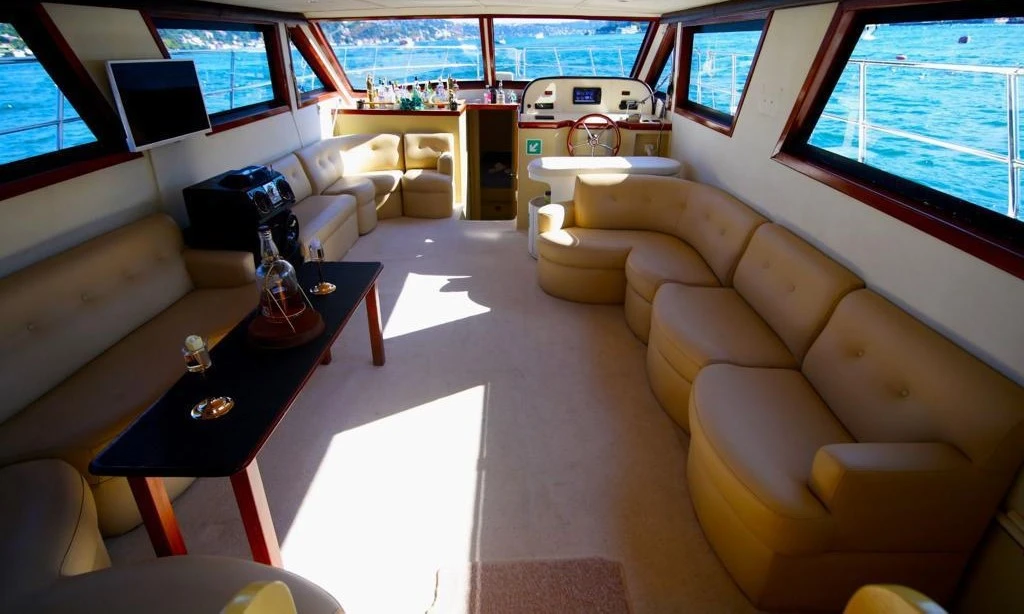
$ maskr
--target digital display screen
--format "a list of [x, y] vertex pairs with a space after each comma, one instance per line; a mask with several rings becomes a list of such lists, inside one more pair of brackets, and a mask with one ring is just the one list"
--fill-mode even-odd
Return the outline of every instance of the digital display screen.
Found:
[[599, 104], [601, 101], [601, 87], [573, 87], [573, 104]]

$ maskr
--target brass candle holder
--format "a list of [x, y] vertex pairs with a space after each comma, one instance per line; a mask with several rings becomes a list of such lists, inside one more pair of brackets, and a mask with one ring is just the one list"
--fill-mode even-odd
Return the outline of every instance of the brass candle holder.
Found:
[[[198, 373], [205, 379], [205, 373], [212, 365], [212, 360], [209, 354], [206, 339], [197, 335], [190, 335], [186, 340], [182, 351], [187, 372]], [[235, 402], [231, 397], [225, 396], [206, 397], [194, 405], [191, 410], [190, 414], [193, 419], [206, 420], [218, 418], [228, 413], [234, 407]]]
[[320, 296], [327, 295], [335, 292], [337, 288], [335, 284], [325, 281], [323, 273], [322, 266], [325, 256], [321, 243], [316, 238], [310, 243], [309, 250], [312, 259], [316, 264], [320, 281], [309, 290], [312, 294]]

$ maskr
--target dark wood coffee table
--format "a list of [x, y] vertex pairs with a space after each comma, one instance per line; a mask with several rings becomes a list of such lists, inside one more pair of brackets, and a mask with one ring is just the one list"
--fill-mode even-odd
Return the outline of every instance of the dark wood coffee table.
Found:
[[[255, 312], [238, 324], [211, 352], [213, 367], [204, 375], [187, 373], [90, 463], [90, 470], [94, 475], [126, 476], [157, 555], [162, 556], [186, 554], [186, 547], [163, 482], [163, 477], [230, 477], [254, 560], [265, 564], [281, 566], [280, 551], [256, 459], [257, 455], [318, 365], [331, 362], [331, 346], [361, 302], [366, 303], [373, 361], [379, 367], [385, 362], [376, 280], [383, 267], [379, 262], [324, 262], [324, 277], [337, 285], [337, 291], [327, 296], [308, 296], [325, 321], [325, 331], [311, 342], [293, 349], [265, 350], [252, 348], [246, 339], [246, 328]], [[193, 405], [205, 397], [222, 395], [231, 396], [236, 404], [228, 414], [213, 420], [195, 420], [189, 415]], [[315, 266], [309, 262], [298, 268], [298, 277], [306, 291], [318, 280]]]

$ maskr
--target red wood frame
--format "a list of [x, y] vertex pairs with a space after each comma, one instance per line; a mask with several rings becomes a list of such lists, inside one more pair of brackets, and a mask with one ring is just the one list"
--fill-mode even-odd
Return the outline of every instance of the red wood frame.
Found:
[[653, 91], [656, 86], [658, 78], [663, 70], [668, 59], [675, 47], [677, 28], [675, 24], [667, 24], [665, 34], [655, 54], [651, 64], [651, 69], [647, 75], [646, 81]]
[[156, 11], [142, 14], [158, 46], [166, 58], [170, 59], [171, 55], [163, 43], [155, 20], [164, 19], [195, 22], [194, 29], [222, 29], [231, 30], [233, 25], [241, 24], [255, 27], [254, 31], [262, 33], [266, 51], [274, 98], [266, 102], [219, 112], [210, 115], [212, 130], [207, 136], [211, 136], [273, 116], [290, 111], [287, 73], [284, 60], [284, 50], [277, 21], [261, 20], [251, 20], [245, 21], [221, 19], [211, 19], [205, 16], [197, 18], [194, 13], [175, 11]]
[[745, 85], [737, 106], [736, 112], [727, 123], [704, 107], [689, 100], [689, 93], [695, 29], [702, 25], [735, 23], [759, 20], [763, 19], [764, 23], [747, 78], [747, 85], [756, 68], [774, 13], [753, 12], [712, 18], [695, 23], [688, 23], [683, 26], [677, 63], [677, 71], [674, 112], [679, 115], [730, 137], [732, 136], [744, 105], [748, 91]]
[[646, 32], [639, 51], [634, 61], [634, 64], [630, 72], [630, 78], [639, 78], [639, 74], [650, 53], [657, 30], [660, 24], [660, 20], [656, 19], [650, 22]]
[[[479, 20], [481, 25], [480, 31], [481, 45], [484, 63], [484, 80], [460, 80], [460, 85], [465, 88], [482, 88], [489, 84], [496, 84], [496, 73], [493, 19], [522, 17], [514, 14], [473, 14], [469, 15], [411, 15], [391, 16], [386, 18], [352, 17], [315, 20], [314, 24], [324, 48], [330, 51], [334, 65], [345, 80], [345, 84], [355, 95], [365, 95], [365, 90], [353, 85], [338, 61], [321, 28], [322, 23], [332, 21], [431, 19], [466, 19], [475, 18]], [[654, 30], [659, 22], [658, 18], [644, 17], [586, 17], [549, 14], [542, 15], [529, 15], [531, 19], [557, 18], [590, 19], [597, 21], [627, 21], [648, 22], [648, 29], [631, 71], [634, 76], [642, 65], [641, 60], [652, 39]], [[502, 83], [506, 89], [523, 89], [529, 81], [512, 80]]]
[[[806, 155], [806, 142], [829, 98], [834, 84], [843, 70], [860, 34], [860, 25], [867, 17], [864, 11], [921, 7], [921, 20], [942, 19], [945, 11], [957, 9], [969, 10], [967, 3], [954, 0], [846, 0], [840, 3], [775, 150], [774, 159], [788, 167], [908, 224], [1019, 278], [1024, 278], [1024, 240], [1014, 240], [1014, 235], [1024, 235], [1011, 227], [1020, 223], [1008, 218], [1001, 220], [979, 209], [975, 215], [993, 218], [984, 222], [984, 228], [971, 224], [953, 212], [963, 201], [936, 191], [932, 203], [947, 204], [942, 209], [927, 205], [894, 188], [893, 184], [906, 180], [898, 179], [892, 182], [867, 181], [859, 175], [853, 175], [829, 164], [823, 158]], [[1011, 0], [988, 3], [985, 10], [1000, 16], [1024, 15], [1024, 10]], [[989, 228], [994, 224], [1006, 224], [1010, 232], [994, 235]], [[871, 170], [879, 178], [894, 177], [886, 172]]]
[[127, 480], [157, 557], [183, 555], [187, 554], [187, 549], [162, 477], [128, 477]]
[[299, 107], [305, 107], [336, 95], [339, 87], [331, 71], [324, 62], [322, 56], [317, 52], [316, 47], [303, 29], [299, 26], [291, 26], [287, 28], [289, 38], [301, 55], [310, 66], [314, 73], [324, 86], [323, 89], [305, 93], [296, 92], [299, 98], [297, 102]]
[[4, 171], [0, 180], [0, 199], [6, 199], [142, 156], [128, 152], [124, 133], [118, 118], [102, 93], [41, 4], [34, 3], [27, 6], [0, 9], [0, 20], [11, 23], [53, 80], [55, 84], [65, 95], [96, 138], [95, 142], [46, 153], [1, 165]]

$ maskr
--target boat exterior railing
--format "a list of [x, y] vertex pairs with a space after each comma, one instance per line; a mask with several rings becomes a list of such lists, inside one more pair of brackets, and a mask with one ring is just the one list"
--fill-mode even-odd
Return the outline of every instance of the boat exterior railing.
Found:
[[[858, 132], [858, 162], [864, 163], [867, 155], [867, 132], [871, 130], [897, 137], [1004, 164], [1008, 167], [1008, 188], [1007, 216], [1016, 219], [1024, 219], [1024, 196], [1021, 192], [1021, 180], [1024, 175], [1024, 160], [1021, 156], [1021, 128], [1020, 124], [1021, 110], [1020, 89], [1024, 68], [1012, 68], [899, 61], [851, 60], [849, 64], [857, 66], [858, 80], [858, 112], [856, 120], [825, 112], [822, 116], [854, 125]], [[872, 122], [868, 117], [867, 94], [867, 72], [869, 66], [893, 67], [975, 74], [1001, 75], [1005, 78], [1008, 149], [1007, 156], [976, 148]]]
[[64, 131], [65, 125], [83, 121], [80, 117], [76, 116], [72, 117], [66, 117], [65, 112], [65, 96], [58, 88], [57, 93], [57, 115], [56, 119], [4, 129], [0, 131], [0, 137], [6, 136], [12, 134], [44, 128], [56, 127], [56, 142], [54, 151], [64, 149]]
[[[1021, 155], [1023, 128], [1021, 124], [1021, 113], [1024, 103], [1021, 99], [1021, 86], [1024, 82], [1024, 68], [1017, 68], [900, 61], [861, 60], [853, 59], [848, 63], [857, 70], [857, 119], [823, 111], [822, 117], [852, 125], [858, 133], [857, 162], [865, 163], [868, 153], [867, 137], [869, 130], [971, 156], [1005, 164], [1008, 170], [1007, 217], [1024, 220], [1024, 159]], [[1005, 155], [897, 128], [869, 118], [867, 100], [869, 67], [911, 68], [926, 71], [940, 71], [970, 74], [1002, 75], [1005, 79], [1005, 91], [1008, 151]], [[742, 93], [737, 68], [741, 59], [752, 57], [741, 54], [717, 54], [730, 56], [731, 76], [728, 88], [705, 83], [702, 71], [698, 72], [694, 85], [696, 92], [696, 102], [703, 104], [706, 96], [720, 94], [730, 97], [730, 111], [734, 114]], [[705, 61], [714, 62], [713, 52], [705, 56], [697, 56], [696, 66], [704, 66]]]

